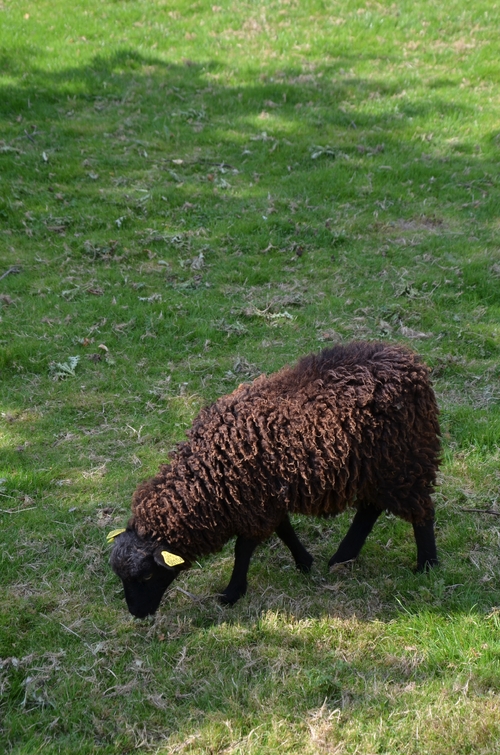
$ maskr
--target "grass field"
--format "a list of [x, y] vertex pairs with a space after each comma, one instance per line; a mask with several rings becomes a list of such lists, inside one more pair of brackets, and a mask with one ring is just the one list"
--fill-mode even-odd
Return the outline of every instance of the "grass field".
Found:
[[[173, 2], [146, 0], [0, 0], [0, 751], [17, 755], [119, 753], [362, 755], [489, 755], [500, 752], [500, 381], [500, 122], [499, 5], [492, 2], [273, 0]], [[426, 575], [414, 575], [415, 547], [410, 526], [389, 516], [378, 522], [356, 565], [329, 575], [325, 565], [349, 524], [349, 515], [323, 521], [296, 517], [297, 530], [316, 558], [311, 576], [298, 574], [282, 544], [273, 539], [259, 549], [251, 564], [249, 594], [230, 610], [215, 599], [232, 569], [232, 543], [176, 580], [154, 620], [132, 620], [108, 563], [106, 532], [127, 522], [132, 491], [165, 461], [201, 406], [262, 372], [270, 372], [312, 350], [358, 338], [403, 342], [421, 352], [430, 366], [441, 410], [443, 459], [436, 499], [440, 567]]]

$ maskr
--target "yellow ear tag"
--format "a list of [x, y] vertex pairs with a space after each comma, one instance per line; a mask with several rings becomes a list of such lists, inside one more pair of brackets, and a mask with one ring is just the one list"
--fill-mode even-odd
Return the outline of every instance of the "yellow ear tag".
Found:
[[164, 560], [167, 565], [173, 567], [184, 563], [184, 559], [170, 552], [166, 551], [162, 551], [161, 554]]
[[110, 543], [114, 540], [114, 538], [126, 531], [125, 527], [120, 529], [116, 529], [108, 533], [107, 538], [107, 542]]

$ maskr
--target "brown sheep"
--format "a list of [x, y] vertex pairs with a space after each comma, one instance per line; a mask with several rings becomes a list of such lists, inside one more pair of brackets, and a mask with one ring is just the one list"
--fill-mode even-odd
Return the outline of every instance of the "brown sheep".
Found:
[[140, 618], [155, 612], [171, 580], [201, 556], [218, 551], [231, 537], [236, 536], [234, 569], [229, 584], [220, 596], [223, 603], [233, 604], [246, 592], [249, 561], [256, 546], [275, 532], [289, 548], [299, 569], [309, 572], [313, 559], [296, 535], [289, 518], [291, 512], [325, 517], [337, 515], [351, 505], [357, 509], [351, 527], [329, 562], [330, 566], [355, 559], [380, 514], [386, 510], [412, 523], [417, 547], [417, 570], [423, 570], [437, 563], [434, 529], [434, 506], [431, 498], [440, 454], [438, 410], [426, 367], [417, 355], [401, 345], [355, 342], [303, 358], [294, 368], [287, 367], [268, 377], [263, 375], [201, 410], [188, 433], [188, 441], [179, 444], [169, 464], [162, 466], [158, 475], [138, 487], [133, 497], [133, 513], [126, 530], [110, 533], [114, 543], [110, 565], [123, 582], [129, 611]]

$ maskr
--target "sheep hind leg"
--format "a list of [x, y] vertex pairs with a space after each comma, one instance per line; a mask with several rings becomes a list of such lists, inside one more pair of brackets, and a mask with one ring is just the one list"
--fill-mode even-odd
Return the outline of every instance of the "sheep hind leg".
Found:
[[354, 560], [358, 555], [382, 510], [373, 507], [363, 506], [358, 509], [346, 535], [340, 544], [336, 552], [329, 561], [329, 567]]
[[436, 548], [434, 532], [434, 519], [430, 518], [421, 525], [417, 525], [413, 524], [413, 528], [417, 547], [417, 572], [421, 572], [426, 571], [430, 568], [438, 564], [437, 552]]
[[313, 557], [306, 549], [298, 537], [293, 527], [287, 514], [275, 530], [278, 536], [291, 552], [294, 558], [297, 568], [304, 573], [310, 572], [313, 561]]
[[238, 536], [235, 545], [235, 558], [232, 575], [229, 583], [224, 591], [220, 594], [219, 599], [222, 604], [227, 605], [234, 605], [240, 597], [244, 596], [247, 590], [247, 574], [251, 558], [255, 549], [260, 544], [259, 540]]

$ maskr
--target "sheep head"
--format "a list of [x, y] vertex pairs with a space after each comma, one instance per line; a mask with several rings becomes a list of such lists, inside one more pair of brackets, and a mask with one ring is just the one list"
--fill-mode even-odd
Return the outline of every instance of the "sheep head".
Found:
[[113, 570], [122, 581], [128, 608], [131, 614], [138, 618], [142, 618], [155, 613], [166, 590], [185, 565], [184, 560], [170, 551], [168, 544], [145, 538], [141, 538], [133, 528], [110, 533], [108, 540], [113, 541], [114, 545], [110, 558], [110, 563]]

